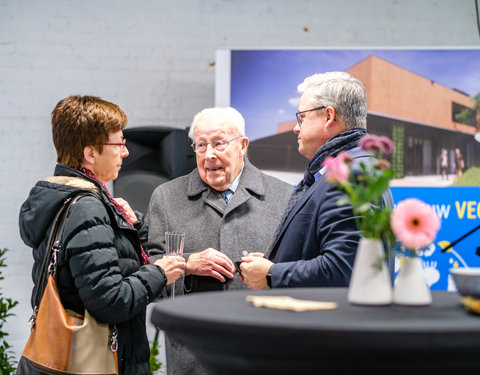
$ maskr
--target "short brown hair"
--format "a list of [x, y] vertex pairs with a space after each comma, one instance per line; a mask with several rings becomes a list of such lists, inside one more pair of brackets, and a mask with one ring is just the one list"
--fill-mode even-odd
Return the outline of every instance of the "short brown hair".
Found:
[[124, 129], [127, 124], [127, 116], [117, 105], [94, 96], [80, 96], [70, 96], [60, 100], [52, 112], [52, 128], [53, 142], [57, 152], [57, 162], [70, 167], [76, 167], [81, 165], [83, 160], [83, 151], [86, 146], [95, 146], [100, 153], [103, 151], [103, 144], [107, 142], [110, 134]]

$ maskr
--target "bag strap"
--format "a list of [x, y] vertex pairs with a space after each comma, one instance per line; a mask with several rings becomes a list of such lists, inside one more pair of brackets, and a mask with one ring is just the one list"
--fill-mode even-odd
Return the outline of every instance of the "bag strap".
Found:
[[82, 191], [76, 195], [66, 198], [54, 218], [47, 243], [45, 254], [40, 271], [40, 274], [37, 283], [37, 287], [34, 296], [34, 301], [35, 305], [33, 313], [29, 321], [33, 326], [34, 324], [39, 304], [47, 283], [48, 274], [55, 275], [58, 257], [57, 255], [61, 248], [61, 238], [70, 207], [83, 197], [88, 196], [92, 196], [98, 199], [98, 196], [92, 192], [86, 191]]

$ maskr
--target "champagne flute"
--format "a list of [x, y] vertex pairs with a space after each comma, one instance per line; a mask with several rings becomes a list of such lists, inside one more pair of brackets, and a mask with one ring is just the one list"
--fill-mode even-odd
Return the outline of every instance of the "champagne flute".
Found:
[[[166, 254], [168, 256], [183, 256], [183, 252], [185, 237], [185, 233], [177, 232], [165, 232]], [[171, 298], [174, 298], [175, 294], [175, 281], [171, 285]]]

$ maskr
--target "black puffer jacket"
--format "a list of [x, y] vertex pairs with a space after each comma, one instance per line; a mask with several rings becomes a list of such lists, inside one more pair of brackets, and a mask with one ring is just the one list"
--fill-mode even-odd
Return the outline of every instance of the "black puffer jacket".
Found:
[[147, 304], [159, 296], [166, 284], [166, 278], [163, 270], [154, 265], [142, 265], [140, 244], [146, 243], [147, 229], [143, 222], [143, 215], [137, 213], [139, 219], [134, 228], [129, 225], [111, 202], [99, 183], [78, 171], [58, 164], [55, 170], [55, 176], [39, 182], [33, 187], [28, 198], [21, 208], [19, 222], [21, 236], [26, 245], [33, 248], [34, 264], [32, 274], [33, 280], [36, 287], [52, 221], [56, 213], [65, 199], [76, 194], [82, 190], [94, 191], [99, 195], [99, 199], [90, 196], [84, 197], [71, 207], [62, 238], [63, 246], [59, 256], [57, 275], [57, 284], [64, 307], [83, 314], [85, 308], [101, 323], [116, 324], [119, 339], [118, 356], [120, 374], [129, 374], [136, 375], [149, 374], [149, 346], [146, 334], [145, 319]]

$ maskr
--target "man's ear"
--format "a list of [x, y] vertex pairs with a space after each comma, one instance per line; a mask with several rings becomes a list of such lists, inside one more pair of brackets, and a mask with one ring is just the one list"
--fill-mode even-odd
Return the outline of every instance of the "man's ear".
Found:
[[241, 140], [241, 145], [242, 155], [245, 155], [246, 152], [249, 144], [249, 139], [247, 137], [243, 137]]
[[95, 163], [97, 151], [91, 146], [85, 146], [83, 152], [83, 158], [86, 163], [91, 165]]
[[326, 107], [324, 111], [325, 112], [326, 120], [326, 126], [327, 128], [334, 124], [336, 120], [336, 112], [335, 108], [331, 107]]

